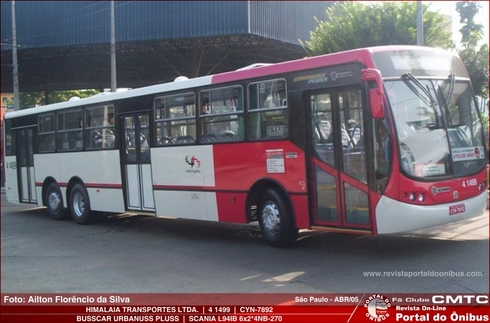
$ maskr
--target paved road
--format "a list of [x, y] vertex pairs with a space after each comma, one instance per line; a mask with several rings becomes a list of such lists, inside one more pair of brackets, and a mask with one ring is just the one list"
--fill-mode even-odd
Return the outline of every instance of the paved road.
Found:
[[[365, 293], [489, 293], [489, 220], [487, 215], [456, 224], [442, 226], [409, 234], [368, 237], [304, 231], [300, 233], [299, 241], [291, 249], [277, 249], [270, 247], [248, 227], [192, 221], [159, 219], [145, 216], [112, 216], [94, 225], [82, 226], [70, 221], [52, 221], [43, 209], [30, 206], [9, 204], [2, 193], [1, 222], [1, 292], [96, 293], [202, 293], [227, 293], [231, 292], [248, 293]], [[383, 275], [378, 277], [366, 275]]]

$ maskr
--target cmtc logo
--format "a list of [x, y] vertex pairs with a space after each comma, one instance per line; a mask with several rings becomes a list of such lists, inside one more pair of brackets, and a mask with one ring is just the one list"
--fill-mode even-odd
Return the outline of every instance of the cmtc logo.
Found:
[[489, 301], [488, 295], [435, 295], [431, 297], [434, 304], [463, 304], [467, 305], [469, 304], [488, 305]]
[[375, 322], [380, 322], [386, 320], [390, 315], [388, 312], [388, 310], [391, 306], [389, 299], [383, 295], [378, 294], [374, 294], [368, 297], [364, 303], [364, 307], [367, 309], [366, 317]]

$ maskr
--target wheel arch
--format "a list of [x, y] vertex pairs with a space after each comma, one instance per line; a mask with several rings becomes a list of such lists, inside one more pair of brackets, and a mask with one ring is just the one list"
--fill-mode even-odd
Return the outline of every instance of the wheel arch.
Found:
[[273, 189], [279, 193], [284, 199], [292, 213], [295, 226], [296, 222], [295, 211], [289, 196], [286, 189], [281, 183], [276, 180], [272, 178], [261, 178], [254, 183], [249, 189], [246, 201], [246, 217], [247, 223], [258, 221], [258, 207], [261, 201], [263, 195], [265, 191], [269, 189]]

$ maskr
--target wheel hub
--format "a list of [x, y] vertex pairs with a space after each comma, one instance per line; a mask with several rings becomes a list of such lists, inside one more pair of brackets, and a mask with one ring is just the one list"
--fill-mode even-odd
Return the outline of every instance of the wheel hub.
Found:
[[49, 196], [48, 202], [49, 204], [50, 209], [55, 210], [56, 210], [59, 208], [61, 201], [60, 197], [59, 196], [56, 192], [52, 192]]
[[84, 200], [82, 195], [78, 193], [75, 194], [73, 201], [73, 208], [75, 212], [78, 217], [82, 216], [84, 212]]
[[273, 234], [276, 234], [279, 229], [280, 223], [280, 216], [278, 208], [273, 202], [269, 201], [270, 202], [267, 202], [263, 209], [262, 215], [264, 226], [266, 230]]

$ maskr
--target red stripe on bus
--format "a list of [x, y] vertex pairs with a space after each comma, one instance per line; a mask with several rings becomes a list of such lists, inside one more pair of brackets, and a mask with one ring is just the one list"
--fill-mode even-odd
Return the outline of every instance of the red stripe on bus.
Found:
[[[88, 188], [103, 188], [118, 189], [122, 189], [122, 184], [117, 184], [99, 183], [84, 183], [84, 186]], [[59, 182], [57, 183], [59, 187], [67, 187], [69, 183], [65, 182]], [[41, 187], [43, 186], [43, 182], [36, 182], [34, 186]]]

